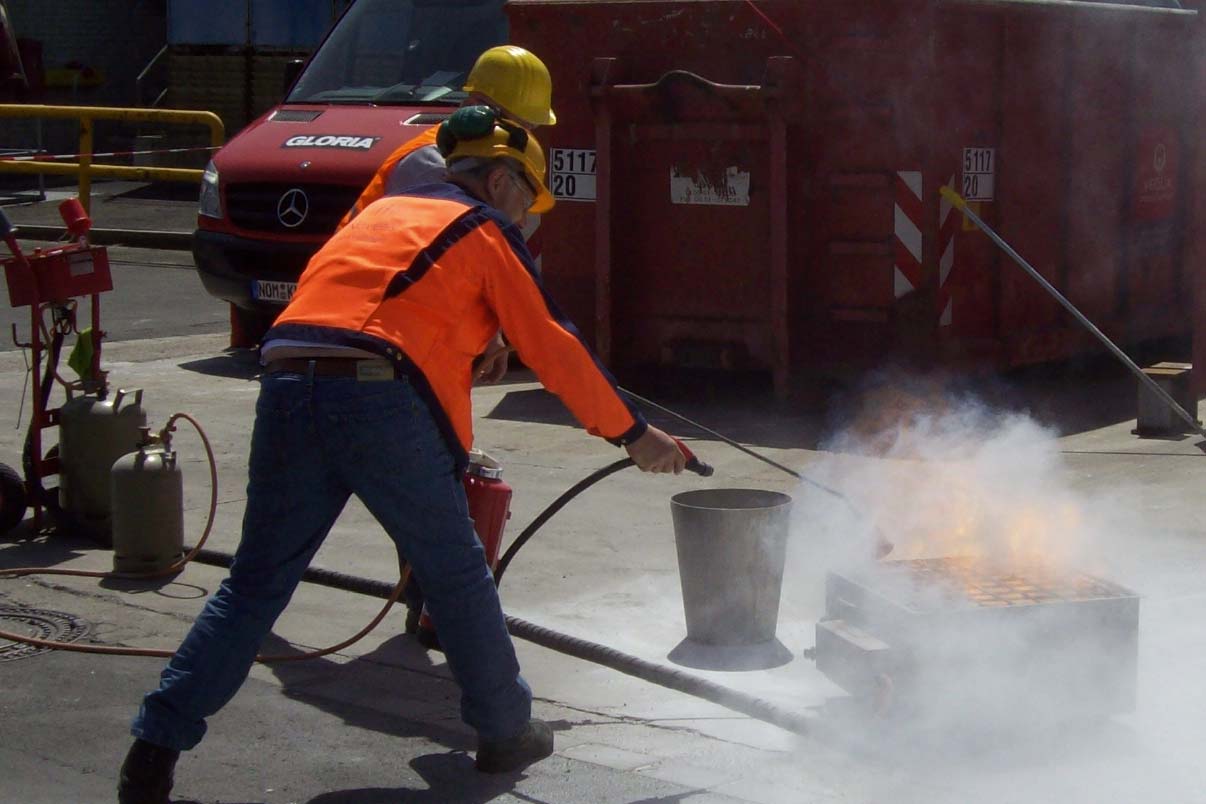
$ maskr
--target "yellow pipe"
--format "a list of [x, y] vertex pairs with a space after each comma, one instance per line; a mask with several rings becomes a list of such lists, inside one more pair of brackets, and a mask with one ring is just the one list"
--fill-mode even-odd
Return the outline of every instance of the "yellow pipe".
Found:
[[[115, 165], [100, 165], [92, 164], [89, 169], [90, 175], [103, 178], [129, 179], [139, 181], [165, 181], [200, 182], [204, 171], [197, 169], [143, 167]], [[69, 163], [0, 160], [0, 173], [23, 174], [70, 175], [79, 174], [79, 164]]]
[[127, 122], [149, 122], [202, 125], [209, 128], [211, 145], [222, 146], [224, 138], [224, 126], [220, 118], [212, 112], [192, 110], [148, 109], [112, 107], [65, 106], [32, 104], [0, 104], [0, 118], [74, 119], [79, 121], [78, 162], [69, 162], [0, 161], [0, 173], [67, 175], [78, 175], [78, 195], [85, 212], [90, 213], [90, 194], [92, 177], [123, 178], [147, 181], [177, 181], [200, 182], [203, 171], [190, 169], [146, 168], [110, 165], [93, 165], [92, 160], [94, 137], [94, 121], [100, 119]]
[[220, 118], [212, 112], [196, 110], [148, 109], [112, 107], [64, 106], [29, 104], [0, 104], [0, 118], [78, 119], [83, 118], [116, 120], [126, 122], [157, 122], [204, 125], [209, 128], [211, 135], [211, 145], [222, 145], [224, 138], [224, 126]]

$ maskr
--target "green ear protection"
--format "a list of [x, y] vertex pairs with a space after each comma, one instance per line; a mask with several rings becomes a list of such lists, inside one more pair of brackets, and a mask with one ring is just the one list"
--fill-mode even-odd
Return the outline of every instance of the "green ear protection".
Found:
[[508, 134], [507, 146], [523, 153], [526, 149], [528, 142], [528, 132], [524, 129], [500, 118], [493, 108], [485, 105], [476, 105], [459, 108], [441, 124], [437, 132], [437, 148], [443, 156], [448, 157], [460, 141], [475, 140], [490, 136], [494, 133], [496, 127], [504, 129]]

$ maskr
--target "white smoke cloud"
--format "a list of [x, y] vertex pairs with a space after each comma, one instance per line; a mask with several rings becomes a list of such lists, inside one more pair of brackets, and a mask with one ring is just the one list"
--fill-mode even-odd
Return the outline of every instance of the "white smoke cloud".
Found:
[[[1057, 434], [1024, 414], [997, 412], [976, 400], [950, 395], [934, 384], [883, 381], [804, 474], [842, 493], [844, 500], [806, 483], [797, 489], [789, 567], [794, 601], [819, 619], [825, 617], [826, 576], [831, 572], [860, 580], [891, 601], [906, 601], [918, 611], [905, 620], [913, 629], [871, 614], [860, 625], [887, 644], [892, 654], [859, 696], [836, 700], [821, 724], [828, 738], [859, 755], [894, 764], [917, 783], [916, 796], [899, 794], [894, 801], [956, 801], [973, 791], [984, 800], [1114, 801], [1108, 791], [1062, 768], [1039, 781], [1033, 770], [1071, 751], [1079, 764], [1086, 745], [1115, 753], [1131, 736], [1110, 717], [1128, 717], [1137, 687], [1136, 600], [1085, 601], [1079, 607], [1058, 601], [987, 609], [956, 594], [953, 599], [886, 569], [894, 561], [966, 555], [1003, 573], [1055, 578], [1056, 585], [1087, 575], [1124, 582], [1116, 546], [1134, 537], [1135, 519], [1125, 509], [1130, 490], [1106, 487], [1085, 492], [1064, 460]], [[877, 533], [894, 543], [888, 563], [880, 565], [873, 556]], [[963, 793], [939, 794], [932, 785], [939, 779]], [[1003, 795], [1003, 783], [1023, 797]], [[869, 603], [862, 611], [883, 610]]]

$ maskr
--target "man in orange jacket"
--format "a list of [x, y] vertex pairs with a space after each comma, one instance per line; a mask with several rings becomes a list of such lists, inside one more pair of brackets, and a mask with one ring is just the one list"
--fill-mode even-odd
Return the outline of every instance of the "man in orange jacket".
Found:
[[[514, 45], [501, 45], [486, 50], [479, 56], [469, 74], [462, 90], [468, 94], [463, 105], [486, 105], [511, 123], [519, 125], [530, 132], [542, 125], [556, 125], [556, 116], [551, 106], [552, 81], [546, 66], [536, 55], [525, 49]], [[341, 229], [377, 199], [415, 185], [442, 181], [446, 162], [435, 143], [438, 126], [434, 126], [395, 149], [384, 161], [337, 228]], [[500, 335], [490, 341], [477, 363], [477, 379], [486, 382], [496, 382], [505, 376], [509, 351]]]
[[[501, 45], [486, 50], [477, 59], [467, 78], [463, 89], [468, 95], [463, 105], [484, 105], [490, 107], [502, 118], [531, 132], [541, 125], [555, 125], [556, 116], [551, 106], [552, 81], [546, 66], [536, 55], [523, 48], [512, 45]], [[438, 126], [433, 126], [396, 149], [386, 158], [353, 206], [341, 221], [338, 228], [342, 228], [375, 201], [409, 187], [443, 180], [446, 162], [436, 143]], [[510, 351], [500, 331], [486, 346], [475, 364], [475, 381], [487, 383], [499, 382], [506, 375]], [[433, 631], [421, 625], [422, 592], [413, 578], [406, 591], [407, 633], [418, 633], [422, 642], [429, 647], [438, 648], [438, 640]]]
[[310, 262], [289, 305], [265, 338], [262, 377], [249, 463], [249, 482], [242, 538], [231, 570], [162, 674], [159, 688], [147, 695], [131, 729], [136, 739], [122, 766], [118, 797], [122, 804], [166, 804], [178, 754], [201, 741], [207, 717], [218, 711], [240, 688], [260, 646], [348, 499], [354, 493], [383, 525], [418, 577], [454, 677], [462, 688], [461, 718], [478, 732], [477, 769], [491, 773], [517, 770], [553, 752], [551, 727], [531, 717], [531, 692], [521, 675], [490, 571], [470, 521], [461, 477], [472, 442], [470, 398], [474, 359], [501, 325], [524, 360], [591, 433], [623, 446], [644, 472], [681, 472], [686, 461], [671, 436], [651, 426], [618, 392], [611, 377], [545, 293], [517, 226], [529, 211], [550, 208], [543, 152], [526, 130], [499, 119], [488, 107], [465, 107], [444, 124], [440, 143], [448, 157], [448, 182], [418, 186], [374, 204], [332, 239]]

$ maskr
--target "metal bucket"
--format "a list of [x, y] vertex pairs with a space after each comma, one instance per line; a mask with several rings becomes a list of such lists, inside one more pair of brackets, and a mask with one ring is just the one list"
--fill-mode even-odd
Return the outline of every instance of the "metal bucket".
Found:
[[750, 489], [713, 489], [686, 492], [672, 496], [671, 503], [688, 640], [706, 644], [738, 645], [768, 642], [775, 638], [792, 498], [780, 492]]

